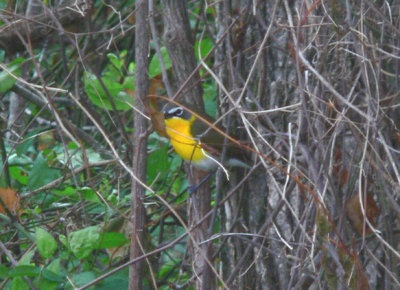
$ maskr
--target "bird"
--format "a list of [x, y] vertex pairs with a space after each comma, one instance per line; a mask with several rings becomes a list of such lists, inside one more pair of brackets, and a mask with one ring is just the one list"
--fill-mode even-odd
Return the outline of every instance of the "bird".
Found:
[[[172, 145], [176, 153], [182, 157], [182, 159], [194, 166], [196, 168], [206, 172], [210, 172], [214, 171], [219, 167], [223, 168], [226, 174], [225, 165], [232, 166], [249, 167], [243, 160], [243, 153], [240, 147], [230, 142], [226, 142], [227, 146], [227, 154], [226, 162], [221, 165], [221, 154], [224, 147], [224, 136], [214, 130], [208, 125], [194, 114], [186, 110], [183, 107], [177, 106], [169, 109], [164, 112], [164, 116], [166, 131]], [[213, 119], [208, 115], [202, 114], [201, 117], [210, 123], [214, 123]]]

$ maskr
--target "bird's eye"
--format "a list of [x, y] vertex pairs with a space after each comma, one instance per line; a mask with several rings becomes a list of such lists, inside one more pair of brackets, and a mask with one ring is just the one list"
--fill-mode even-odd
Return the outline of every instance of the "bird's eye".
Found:
[[174, 107], [165, 112], [164, 115], [165, 119], [176, 118], [181, 118], [183, 116], [184, 112], [183, 108], [181, 107]]
[[170, 115], [179, 117], [183, 115], [183, 108], [179, 107], [174, 107], [176, 108], [172, 108], [169, 112]]

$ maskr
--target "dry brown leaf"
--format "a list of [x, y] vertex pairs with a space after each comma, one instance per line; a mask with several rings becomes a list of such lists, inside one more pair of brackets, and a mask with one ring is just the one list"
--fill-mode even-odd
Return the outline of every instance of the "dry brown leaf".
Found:
[[[364, 231], [365, 226], [365, 234], [371, 234], [372, 230], [365, 221], [365, 218], [362, 212], [359, 196], [360, 195], [356, 194], [347, 201], [346, 206], [346, 212], [353, 225], [361, 236]], [[372, 226], [375, 226], [375, 222], [380, 212], [378, 207], [372, 195], [368, 191], [366, 194], [366, 201], [364, 195], [362, 196], [363, 206], [364, 207], [366, 216], [370, 222]]]
[[151, 111], [150, 114], [151, 121], [155, 130], [158, 134], [159, 135], [164, 137], [169, 138], [168, 133], [167, 135], [166, 129], [164, 117], [164, 115], [162, 112], [156, 111]]
[[[19, 195], [12, 189], [10, 188], [0, 188], [0, 197], [5, 205], [11, 213], [15, 214], [19, 214], [20, 210], [20, 199]], [[5, 210], [1, 204], [0, 205], [0, 213], [7, 214], [6, 210]]]
[[348, 178], [348, 173], [347, 169], [343, 167], [342, 156], [341, 149], [337, 150], [335, 157], [335, 163], [333, 167], [333, 174], [339, 185], [342, 186], [344, 185]]
[[38, 146], [38, 150], [41, 151], [51, 148], [53, 146], [55, 142], [54, 131], [47, 131], [47, 132], [40, 134], [38, 140], [39, 145]]
[[162, 76], [161, 74], [157, 76], [156, 76], [150, 80], [149, 95], [151, 96], [155, 96], [160, 95], [160, 92], [164, 90], [164, 85], [162, 80]]

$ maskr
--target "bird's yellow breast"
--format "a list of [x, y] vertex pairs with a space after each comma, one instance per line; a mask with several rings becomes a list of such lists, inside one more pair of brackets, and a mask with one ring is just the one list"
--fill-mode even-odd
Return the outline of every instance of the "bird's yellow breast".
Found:
[[190, 120], [186, 120], [182, 118], [171, 118], [165, 120], [167, 134], [170, 136], [170, 141], [176, 153], [180, 155], [184, 160], [193, 162], [195, 164], [202, 161], [207, 158], [204, 154], [197, 140], [194, 139], [191, 133], [191, 128], [194, 118]]

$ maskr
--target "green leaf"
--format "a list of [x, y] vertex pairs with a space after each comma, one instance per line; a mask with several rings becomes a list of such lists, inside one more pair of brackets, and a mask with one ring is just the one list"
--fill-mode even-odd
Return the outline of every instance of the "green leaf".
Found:
[[82, 259], [87, 257], [91, 254], [92, 250], [97, 249], [100, 237], [98, 226], [92, 226], [87, 228], [77, 231], [71, 233], [68, 238], [70, 248], [74, 254], [78, 259]]
[[[0, 62], [3, 62], [4, 60], [5, 54], [5, 50], [1, 49], [0, 50]], [[2, 9], [2, 6], [1, 8], [2, 5], [0, 5], [0, 9]]]
[[22, 166], [20, 165], [25, 165], [32, 164], [32, 160], [28, 156], [24, 154], [20, 154], [12, 153], [9, 158], [8, 161], [10, 166], [17, 165]]
[[51, 257], [53, 253], [57, 250], [57, 243], [53, 236], [45, 230], [41, 228], [37, 227], [36, 226], [35, 233], [35, 238], [39, 253], [43, 258], [44, 259]]
[[8, 267], [7, 267], [4, 265], [0, 265], [0, 278], [2, 278], [2, 279], [7, 277], [8, 275], [8, 271], [9, 271]]
[[132, 74], [135, 72], [135, 64], [136, 63], [133, 62], [129, 63], [128, 70], [129, 73]]
[[30, 287], [24, 279], [23, 277], [17, 277], [12, 280], [12, 285], [11, 289], [14, 290], [30, 290]]
[[88, 187], [85, 187], [80, 189], [81, 194], [84, 199], [92, 202], [96, 202], [101, 203], [101, 201], [100, 199], [96, 193], [93, 189]]
[[199, 55], [199, 43], [200, 45], [201, 58], [204, 59], [205, 57], [213, 47], [214, 45], [211, 39], [209, 38], [204, 38], [200, 41], [202, 42], [196, 41], [195, 46], [195, 53], [196, 59], [200, 60]]
[[17, 266], [11, 269], [8, 274], [9, 277], [19, 277], [23, 276], [34, 277], [38, 276], [40, 274], [41, 270], [40, 268], [32, 265], [19, 265], [21, 266]]
[[41, 273], [46, 280], [54, 282], [61, 282], [63, 281], [63, 277], [46, 268], [44, 270], [43, 268]]
[[100, 153], [99, 153], [92, 149], [87, 149], [86, 151], [86, 155], [88, 159], [88, 160], [91, 164], [92, 161], [93, 163], [96, 162], [104, 160], [105, 159], [101, 157]]
[[71, 186], [68, 186], [62, 190], [56, 190], [58, 189], [53, 190], [54, 193], [62, 196], [74, 196], [76, 195], [77, 197], [77, 193], [75, 188]]
[[29, 265], [31, 264], [31, 260], [33, 255], [35, 251], [33, 250], [29, 251], [28, 253], [24, 254], [24, 255], [20, 261], [19, 265]]
[[[73, 164], [71, 165], [75, 168], [81, 166], [85, 164], [81, 151], [76, 148], [74, 144], [75, 143], [70, 143], [67, 152], [63, 149], [61, 152], [57, 152], [57, 159], [61, 164], [66, 165]], [[87, 161], [91, 163], [99, 161], [104, 160], [99, 153], [95, 151], [92, 149], [86, 149], [86, 156], [88, 159]]]
[[165, 263], [164, 262], [158, 274], [161, 280], [162, 279], [167, 275], [170, 274], [171, 270], [173, 270], [175, 268], [176, 264], [176, 262], [170, 260]]
[[[36, 150], [34, 146], [34, 143], [37, 139], [37, 135], [43, 131], [41, 130], [35, 129], [37, 130], [33, 130], [25, 135], [23, 140], [19, 143], [15, 149], [15, 153], [16, 152], [18, 156], [24, 155], [30, 153], [36, 153]], [[35, 115], [34, 112], [33, 115]]]
[[60, 177], [61, 175], [59, 170], [50, 168], [47, 163], [47, 160], [43, 157], [42, 153], [40, 153], [34, 162], [32, 169], [29, 171], [28, 176], [28, 182], [27, 184], [30, 189], [36, 189], [42, 186], [47, 184], [52, 181]]
[[[103, 282], [101, 283], [96, 284], [96, 290], [120, 289], [128, 289], [129, 277], [129, 273], [128, 268], [126, 268], [110, 276], [103, 280]], [[164, 289], [162, 288], [160, 287], [160, 289]]]
[[69, 248], [68, 240], [67, 239], [65, 235], [60, 234], [59, 237], [60, 242], [66, 247]]
[[126, 238], [124, 234], [117, 232], [107, 232], [109, 233], [104, 233], [102, 237], [100, 242], [101, 242], [98, 248], [101, 249], [118, 247], [128, 243], [129, 240]]
[[[60, 283], [58, 282], [48, 280], [42, 276], [41, 275], [39, 282], [36, 284], [39, 284], [39, 290], [55, 290], [56, 288]], [[60, 282], [62, 282], [61, 280]]]
[[59, 258], [57, 259], [56, 259], [52, 262], [44, 269], [43, 270], [41, 274], [40, 279], [37, 283], [39, 285], [39, 289], [47, 290], [51, 290], [56, 289], [56, 287], [60, 285], [60, 283], [64, 281], [64, 279], [60, 274], [59, 276], [60, 268], [60, 263], [61, 259]]
[[[135, 88], [134, 83], [135, 85], [135, 77], [133, 76], [128, 76], [126, 77], [125, 78], [123, 84], [125, 89], [128, 89], [133, 91]], [[133, 104], [133, 100], [132, 99], [131, 104]]]
[[110, 61], [117, 69], [121, 70], [122, 66], [122, 62], [119, 58], [118, 56], [113, 53], [108, 53], [107, 56]]
[[11, 177], [19, 182], [24, 185], [26, 185], [28, 181], [28, 176], [26, 172], [22, 169], [18, 167], [14, 166], [10, 166], [12, 167], [9, 167], [9, 172]]
[[217, 91], [215, 85], [215, 83], [209, 84], [205, 83], [203, 86], [203, 93], [204, 91], [203, 97], [205, 108], [206, 113], [210, 116], [214, 118], [216, 118], [217, 110], [217, 100], [216, 102], [217, 95]]
[[[154, 54], [150, 62], [149, 69], [149, 78], [151, 79], [157, 76], [162, 73], [160, 62], [159, 58], [157, 54]], [[162, 57], [164, 61], [165, 67], [167, 70], [172, 67], [172, 64], [167, 51], [166, 47], [161, 47], [161, 51]]]
[[60, 264], [61, 260], [62, 259], [58, 258], [54, 260], [47, 266], [47, 268], [46, 269], [56, 274], [59, 274], [60, 272]]
[[166, 143], [165, 145], [148, 155], [147, 164], [147, 175], [148, 177], [151, 181], [155, 179], [158, 174], [161, 173], [165, 176], [165, 175], [170, 167], [170, 162], [168, 159], [168, 147], [169, 147]]
[[39, 206], [37, 204], [33, 210], [33, 214], [36, 215], [41, 213], [42, 212], [42, 208]]
[[[16, 81], [16, 79], [8, 72], [4, 70], [3, 69], [0, 73], [0, 93], [4, 93], [13, 87]], [[14, 75], [20, 77], [21, 75], [21, 69], [20, 64], [24, 59], [20, 58], [15, 60], [9, 65], [8, 70]]]
[[[86, 284], [94, 280], [96, 277], [95, 273], [91, 272], [87, 271], [89, 272], [84, 272], [77, 274], [72, 277], [72, 280], [75, 286], [78, 287], [84, 286]], [[88, 289], [94, 289], [94, 287], [93, 286]], [[120, 287], [119, 289], [121, 289]]]
[[[85, 91], [89, 97], [92, 103], [101, 108], [109, 110], [113, 110], [113, 108], [102, 85], [95, 75], [85, 71], [84, 80]], [[124, 85], [119, 83], [113, 79], [109, 77], [103, 77], [102, 80], [110, 95], [115, 105], [117, 110], [121, 110], [125, 111], [131, 108], [127, 103], [133, 104], [133, 99], [127, 94], [122, 90], [125, 88]]]

